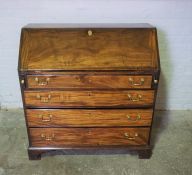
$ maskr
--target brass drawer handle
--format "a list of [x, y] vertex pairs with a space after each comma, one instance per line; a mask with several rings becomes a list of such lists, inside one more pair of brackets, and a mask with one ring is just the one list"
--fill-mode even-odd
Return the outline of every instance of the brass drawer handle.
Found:
[[50, 80], [50, 78], [42, 79], [38, 79], [40, 78], [36, 77], [35, 80], [39, 86], [43, 86], [48, 85], [48, 84]]
[[93, 34], [92, 30], [88, 30], [88, 36], [92, 36]]
[[136, 138], [137, 136], [138, 138], [138, 133], [136, 133], [135, 132], [134, 137], [131, 137], [128, 133], [124, 133], [124, 137], [125, 135], [126, 139], [131, 140], [135, 140]]
[[132, 96], [133, 95], [129, 94], [127, 95], [130, 101], [137, 102], [142, 100], [142, 95], [138, 94], [136, 97], [132, 97]]
[[53, 134], [49, 135], [41, 134], [41, 138], [42, 140], [51, 141], [55, 138], [55, 135]]
[[144, 78], [142, 78], [140, 79], [140, 83], [135, 83], [133, 79], [134, 78], [130, 78], [128, 79], [130, 84], [133, 86], [142, 86], [143, 85], [145, 81]]
[[127, 115], [128, 120], [135, 121], [142, 119], [141, 118], [141, 117], [139, 113], [135, 119], [133, 118], [129, 115]]
[[52, 118], [52, 115], [50, 114], [49, 113], [48, 117], [44, 117], [46, 116], [40, 114], [39, 117], [41, 118], [42, 122], [50, 122]]
[[42, 103], [46, 103], [50, 102], [51, 98], [51, 97], [50, 93], [47, 97], [39, 95], [38, 93], [36, 97], [38, 100], [39, 98]]

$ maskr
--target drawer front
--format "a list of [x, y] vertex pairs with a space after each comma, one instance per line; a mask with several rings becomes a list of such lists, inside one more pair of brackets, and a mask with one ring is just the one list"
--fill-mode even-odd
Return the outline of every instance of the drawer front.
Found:
[[123, 75], [58, 75], [52, 76], [46, 75], [42, 76], [38, 75], [36, 76], [32, 75], [28, 75], [27, 78], [27, 82], [28, 88], [70, 88], [75, 89], [80, 88], [89, 89], [93, 88], [98, 89], [106, 89], [119, 88], [117, 89], [124, 88], [151, 88], [151, 86], [152, 76], [142, 75], [135, 76]]
[[149, 128], [31, 128], [29, 129], [30, 133], [32, 146], [42, 147], [49, 146], [47, 147], [55, 146], [59, 147], [60, 146], [90, 146], [119, 145], [146, 145], [148, 142], [149, 132]]
[[151, 105], [153, 104], [154, 96], [154, 90], [145, 90], [147, 91], [141, 90], [131, 90], [129, 91], [26, 91], [24, 92], [25, 102], [27, 106], [48, 107], [121, 107], [142, 106]]
[[152, 115], [153, 111], [152, 109], [137, 109], [139, 110], [131, 109], [108, 110], [95, 110], [89, 109], [91, 110], [77, 109], [43, 109], [27, 109], [26, 112], [29, 127], [52, 127], [56, 126], [67, 127], [87, 127], [116, 126], [150, 126], [151, 124]]

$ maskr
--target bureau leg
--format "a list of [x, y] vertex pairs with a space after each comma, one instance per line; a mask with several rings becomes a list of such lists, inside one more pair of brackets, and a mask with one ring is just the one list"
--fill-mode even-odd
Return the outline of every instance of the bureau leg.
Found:
[[41, 152], [32, 150], [28, 150], [28, 154], [29, 160], [41, 160]]
[[150, 149], [146, 149], [148, 150], [139, 150], [138, 153], [139, 159], [150, 159], [150, 158], [152, 154], [152, 150]]

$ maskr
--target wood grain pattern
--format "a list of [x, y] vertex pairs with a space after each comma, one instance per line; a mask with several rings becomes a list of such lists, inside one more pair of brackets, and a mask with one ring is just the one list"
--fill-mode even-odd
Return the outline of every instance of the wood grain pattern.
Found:
[[123, 109], [115, 110], [113, 109], [109, 110], [105, 109], [101, 110], [102, 109], [95, 110], [91, 109], [87, 110], [83, 109], [27, 109], [26, 114], [28, 122], [29, 127], [59, 127], [57, 126], [64, 127], [105, 127], [120, 126], [150, 126], [151, 124], [152, 115], [153, 111], [152, 109]]
[[20, 61], [19, 70], [23, 71], [30, 70], [101, 70], [131, 70], [154, 69], [158, 69], [158, 57], [155, 43], [156, 37], [154, 28], [140, 28], [136, 29], [128, 28], [99, 29], [97, 28], [91, 29], [93, 34], [89, 37], [88, 32], [89, 28], [79, 29], [68, 29], [64, 28], [58, 29], [48, 29], [24, 28], [22, 31], [22, 39], [20, 53]]
[[46, 75], [42, 76], [38, 75], [34, 76], [35, 75], [29, 75], [27, 76], [27, 80], [28, 88], [44, 88], [42, 89], [51, 88], [65, 88], [76, 89], [80, 88], [87, 89], [116, 89], [120, 89], [125, 88], [123, 89], [132, 88], [151, 88], [151, 86], [152, 76], [141, 75], [139, 76], [118, 75], [88, 75], [84, 74], [80, 75], [72, 75], [68, 74], [70, 75], [65, 75], [61, 76], [57, 75], [56, 76], [52, 75]]
[[[55, 146], [59, 147], [66, 146], [72, 146], [70, 147], [77, 146], [93, 146], [97, 145], [99, 148], [99, 146], [108, 145], [108, 146], [115, 145], [146, 145], [148, 141], [149, 133], [149, 128], [145, 127], [147, 128], [30, 128], [30, 133], [32, 142], [32, 146], [43, 147], [49, 146], [47, 147]], [[46, 137], [42, 138], [42, 135]], [[133, 139], [127, 139], [131, 137]], [[50, 140], [45, 140], [47, 139], [52, 139]], [[128, 137], [125, 135], [129, 135]]]
[[[132, 105], [136, 105], [140, 106], [151, 105], [153, 104], [154, 96], [154, 90], [146, 90], [148, 91], [140, 90], [129, 90], [125, 91], [25, 91], [24, 93], [25, 101], [26, 105], [31, 106], [36, 106], [55, 107], [53, 106], [62, 107], [122, 107], [129, 107]], [[139, 101], [133, 101], [128, 97], [129, 93], [133, 99], [137, 100]], [[138, 96], [141, 96], [141, 99], [138, 99]]]
[[40, 159], [42, 153], [57, 150], [69, 150], [80, 149], [84, 150], [105, 148], [106, 149], [115, 148], [120, 148], [138, 151], [140, 157], [145, 158], [149, 158], [151, 154], [150, 138], [153, 118], [160, 71], [160, 64], [157, 39], [157, 32], [155, 27], [147, 24], [76, 24], [63, 25], [63, 24], [33, 24], [22, 28], [21, 37], [18, 68], [27, 129], [29, 140], [29, 146], [28, 150], [30, 159]]

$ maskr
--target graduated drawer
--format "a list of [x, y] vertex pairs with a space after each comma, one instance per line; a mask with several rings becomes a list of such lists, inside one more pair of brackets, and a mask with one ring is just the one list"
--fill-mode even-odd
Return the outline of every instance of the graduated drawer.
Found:
[[115, 110], [113, 109], [109, 110], [105, 109], [101, 110], [102, 109], [95, 110], [91, 109], [87, 110], [83, 109], [27, 109], [26, 112], [27, 119], [29, 127], [52, 127], [56, 126], [65, 127], [101, 127], [101, 126], [105, 127], [120, 126], [150, 126], [151, 124], [152, 115], [153, 111], [152, 109], [123, 109]]
[[153, 104], [154, 96], [154, 90], [128, 90], [126, 91], [25, 91], [24, 93], [25, 103], [27, 106], [40, 107], [121, 107], [142, 106], [146, 106], [151, 105]]
[[53, 76], [47, 75], [35, 75], [37, 76], [32, 75], [28, 75], [27, 78], [27, 87], [30, 88], [44, 88], [42, 89], [49, 88], [66, 88], [75, 89], [79, 88], [90, 89], [110, 89], [117, 88], [115, 89], [125, 88], [123, 89], [130, 88], [151, 88], [151, 86], [152, 76], [148, 75], [96, 75], [88, 75], [84, 74], [76, 75], [70, 74], [72, 75], [51, 75]]
[[102, 146], [123, 145], [146, 145], [148, 142], [149, 132], [149, 128], [145, 127], [147, 128], [31, 128], [29, 129], [31, 140], [31, 142], [32, 146], [37, 147], [43, 147], [48, 146], [48, 147], [77, 146]]

